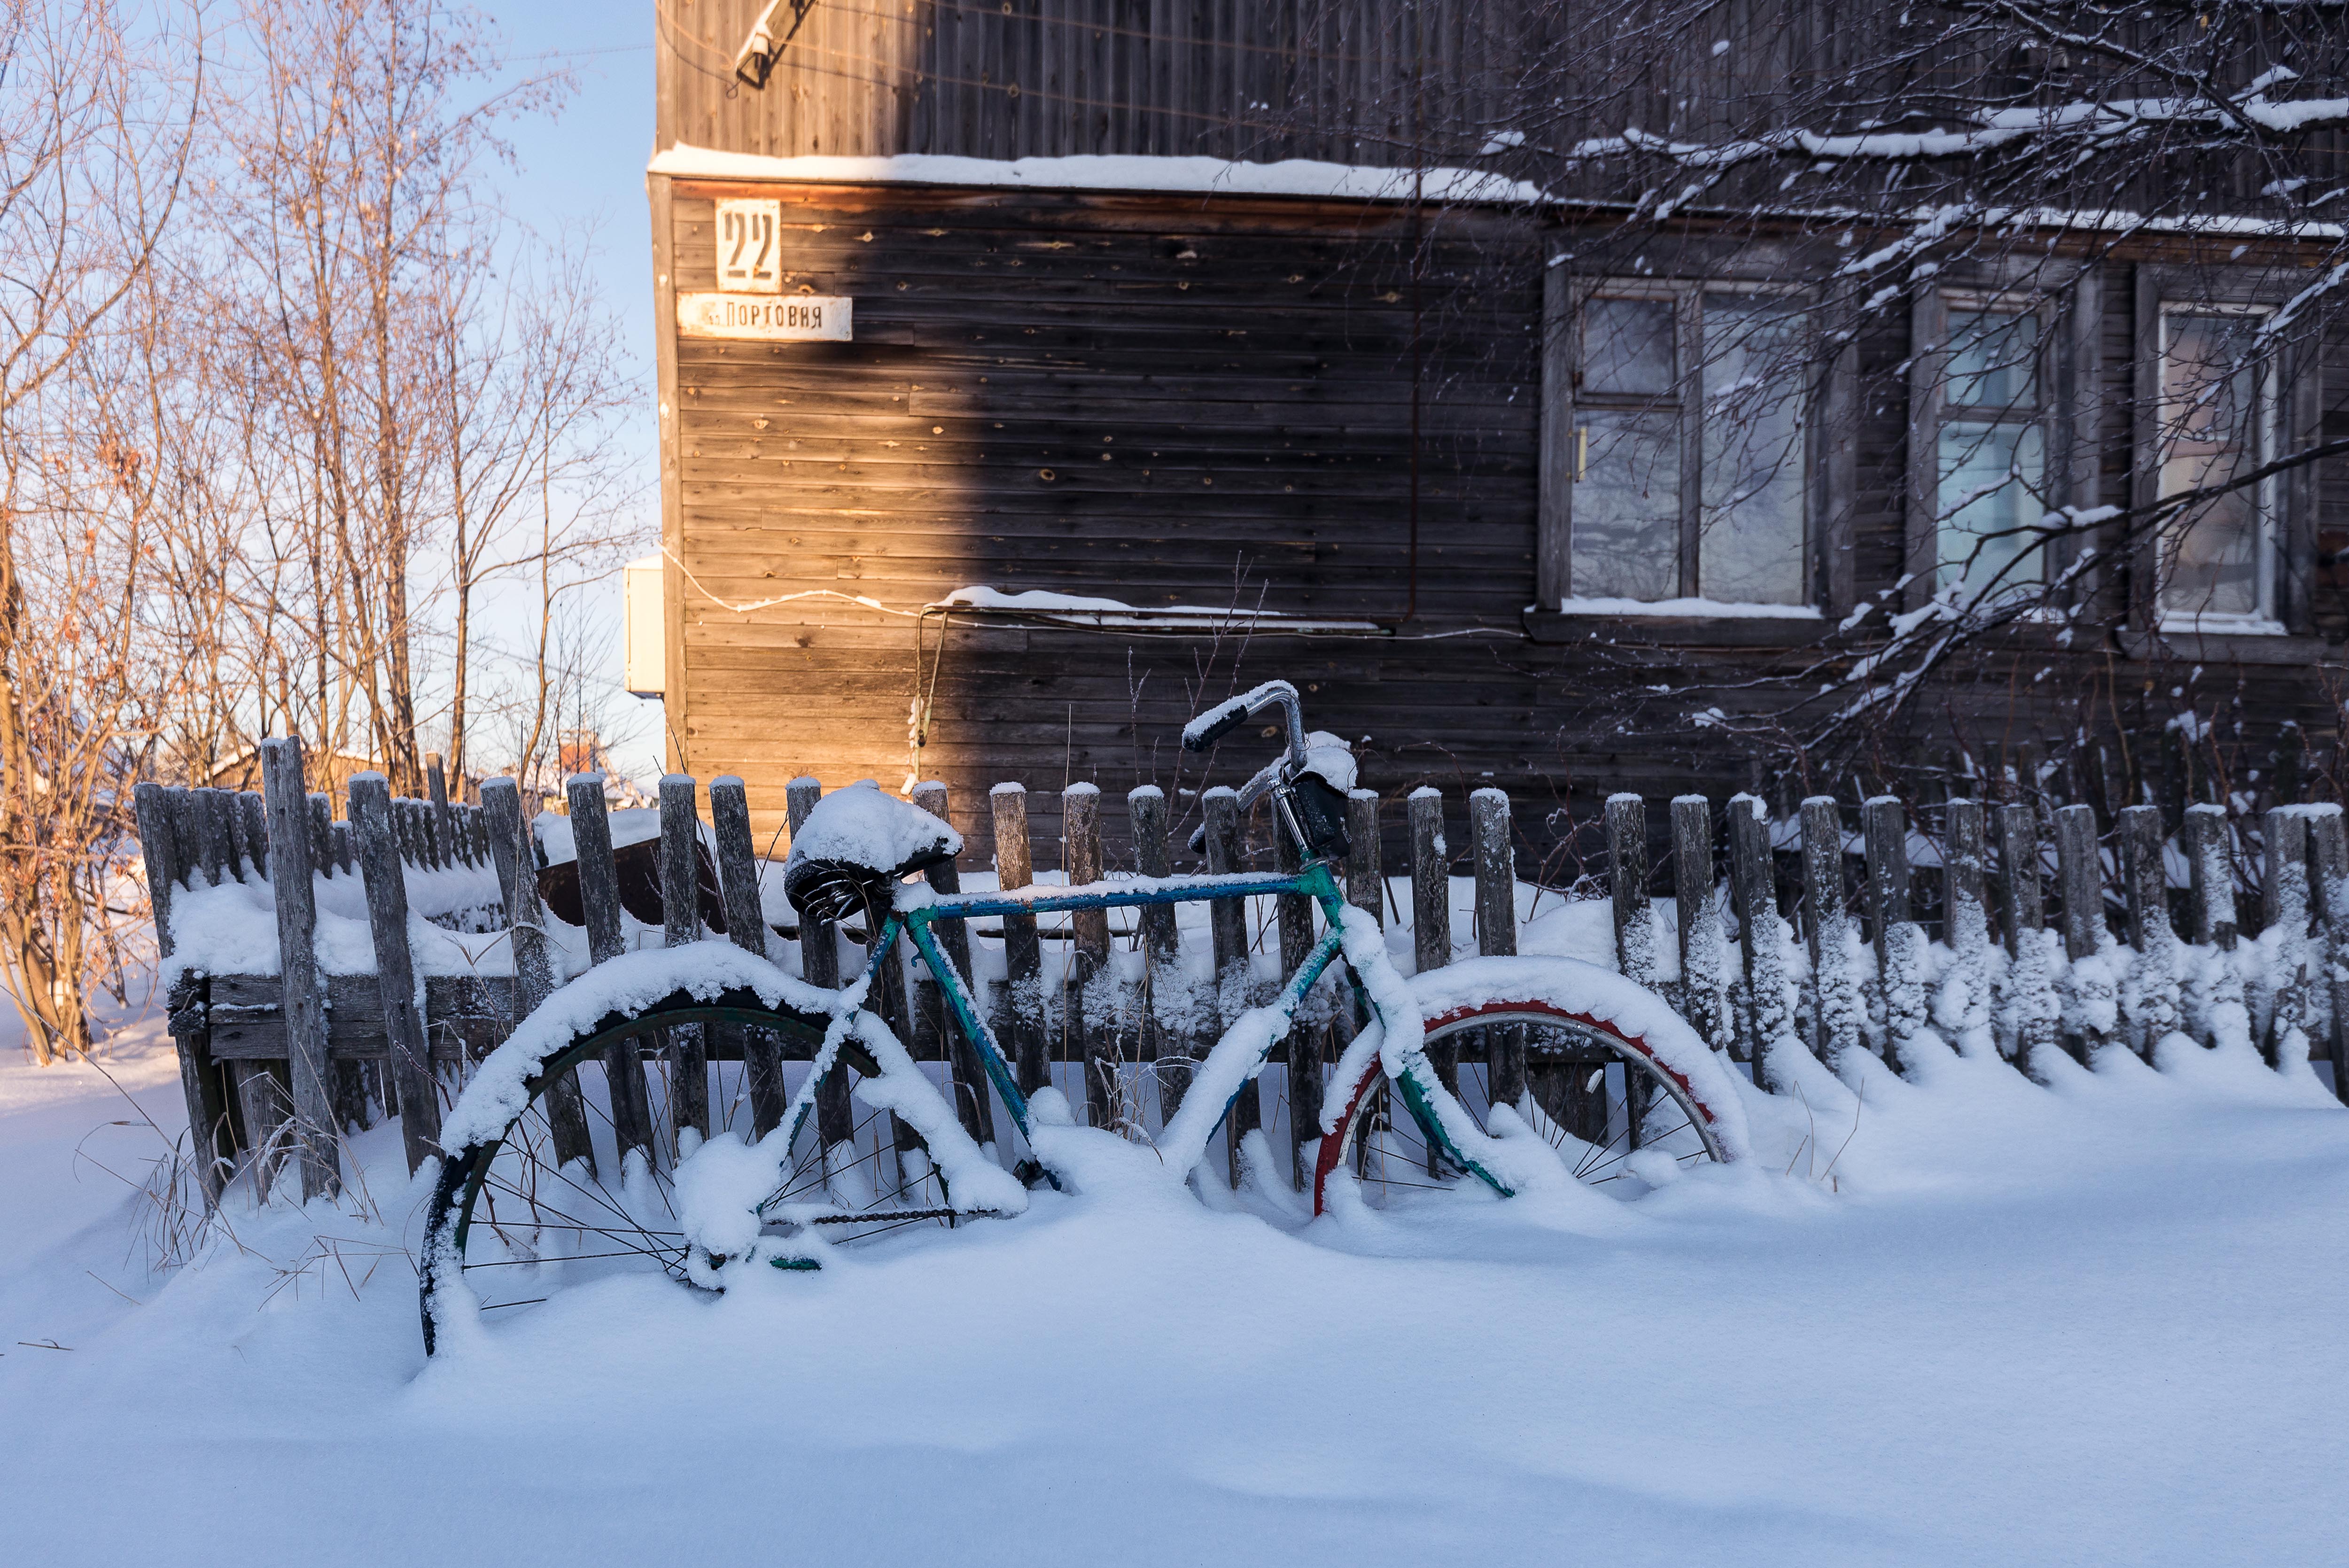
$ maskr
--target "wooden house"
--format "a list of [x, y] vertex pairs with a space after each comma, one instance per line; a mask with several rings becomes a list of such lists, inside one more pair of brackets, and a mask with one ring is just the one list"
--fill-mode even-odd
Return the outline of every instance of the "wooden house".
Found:
[[[1270, 746], [1228, 741], [1210, 777], [1175, 748], [1181, 721], [1240, 686], [1284, 675], [1304, 690], [1310, 722], [1358, 743], [1370, 787], [1506, 787], [1540, 868], [1565, 875], [1608, 793], [1805, 787], [1805, 759], [1722, 729], [1718, 717], [1765, 717], [1837, 626], [1933, 581], [1935, 540], [1917, 523], [1937, 432], [1969, 413], [1920, 377], [1961, 313], [2002, 311], [1998, 277], [1947, 275], [1858, 335], [1823, 372], [1768, 533], [1734, 559], [1707, 553], [1693, 476], [1661, 502], [1633, 560], [1578, 554], [1606, 501], [1572, 491], [1611, 394], [1574, 369], [1593, 304], [1695, 329], [1737, 302], [1698, 280], [1735, 276], [1726, 248], [1767, 245], [1774, 267], [1839, 240], [1792, 227], [1775, 240], [1690, 219], [1624, 256], [1569, 248], [1594, 211], [1526, 194], [1495, 160], [1413, 153], [1427, 80], [1469, 94], [1525, 7], [1424, 0], [1426, 36], [1402, 42], [1376, 2], [995, 0], [683, 0], [660, 11], [657, 150], [650, 165], [661, 447], [663, 685], [672, 766], [700, 776], [742, 775], [763, 833], [781, 824], [788, 779], [947, 781], [957, 822], [985, 853], [987, 788], [1017, 779], [1048, 801], [1071, 779], [1107, 789], [1112, 841], [1126, 787], [1237, 782]], [[2281, 746], [2332, 747], [2347, 614], [2319, 550], [2320, 531], [2349, 529], [2349, 476], [2340, 462], [2299, 470], [2261, 492], [2259, 577], [2240, 614], [2178, 629], [2155, 603], [2091, 647], [2027, 631], [1859, 763], [1879, 785], [1909, 792], [1917, 769], [2002, 768], [2043, 747], [2081, 799], [2146, 789], [2179, 713], [2230, 714], [2255, 769]], [[2152, 482], [2125, 412], [2159, 369], [2178, 268], [2206, 259], [2191, 243], [2148, 239], [2076, 269], [2066, 327], [2036, 354], [2024, 432], [2070, 504], [2123, 504]], [[2276, 442], [2338, 436], [2345, 366], [2305, 357], [2264, 391]]]

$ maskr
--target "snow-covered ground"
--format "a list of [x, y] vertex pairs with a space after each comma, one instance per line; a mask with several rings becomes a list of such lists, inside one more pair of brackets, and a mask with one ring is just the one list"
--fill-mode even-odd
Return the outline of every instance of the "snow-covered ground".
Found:
[[155, 1269], [153, 1208], [123, 1184], [176, 1126], [179, 1089], [169, 1043], [151, 1022], [116, 1036], [107, 1070], [0, 1063], [0, 1425], [13, 1449], [0, 1479], [7, 1560], [28, 1563], [827, 1562], [2119, 1563], [2335, 1562], [2349, 1488], [2349, 1117], [2304, 1077], [2199, 1050], [2154, 1071], [2119, 1053], [2040, 1088], [2001, 1062], [1929, 1053], [1913, 1083], [1867, 1068], [1864, 1098], [1822, 1091], [1814, 1147], [1793, 1169], [1702, 1169], [1630, 1204], [1445, 1202], [1440, 1212], [1283, 1226], [1120, 1174], [1148, 1150], [1104, 1146], [1080, 1197], [1039, 1192], [1027, 1216], [875, 1244], [815, 1274], [779, 1274], [714, 1302], [647, 1278], [588, 1284], [492, 1329], [488, 1346], [424, 1365], [409, 1263], [422, 1193], [401, 1176], [396, 1127], [355, 1140], [367, 1195], [338, 1209], [234, 1208], [192, 1264]]

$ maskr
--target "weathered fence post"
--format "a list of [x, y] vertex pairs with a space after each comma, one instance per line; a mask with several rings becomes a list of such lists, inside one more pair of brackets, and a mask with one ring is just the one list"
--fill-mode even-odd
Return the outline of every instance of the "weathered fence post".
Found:
[[1843, 889], [1843, 832], [1834, 797], [1814, 795], [1801, 802], [1800, 816], [1805, 897], [1809, 912], [1809, 939], [1816, 1002], [1818, 1053], [1830, 1067], [1840, 1068], [1847, 1052], [1857, 1047], [1861, 1040], [1861, 1007], [1847, 954], [1847, 924]]
[[[211, 1056], [209, 1030], [194, 1026], [187, 1003], [187, 983], [175, 985], [166, 1004], [178, 1057], [191, 1135], [191, 1157], [207, 1207], [216, 1204], [222, 1190], [223, 1172], [233, 1157], [233, 1143], [218, 1069]], [[177, 947], [171, 927], [171, 903], [183, 874], [183, 855], [173, 818], [171, 792], [160, 784], [142, 781], [134, 786], [134, 801], [160, 959], [169, 959]]]
[[2147, 1062], [2154, 1061], [2156, 1046], [2178, 1025], [2178, 984], [2176, 973], [2176, 939], [2170, 923], [2163, 852], [2163, 827], [2159, 807], [2141, 805], [2122, 809], [2117, 819], [2128, 941], [2133, 953], [2125, 998], [2128, 1042]]
[[[713, 779], [709, 788], [713, 843], [729, 939], [740, 950], [768, 958], [768, 937], [744, 782], [731, 775]], [[744, 1089], [751, 1109], [753, 1138], [762, 1138], [778, 1125], [787, 1106], [780, 1042], [773, 1030], [745, 1026], [740, 1029]], [[813, 943], [802, 923], [801, 946], [802, 976], [810, 985], [837, 985], [836, 954], [828, 924]], [[815, 977], [819, 960], [812, 952], [830, 963], [829, 980]], [[825, 1099], [820, 1090], [818, 1105], [821, 1119]], [[793, 820], [802, 814], [794, 805]]]
[[[1012, 1048], [1018, 1084], [1023, 1094], [1031, 1095], [1050, 1083], [1040, 940], [1033, 914], [1006, 914], [1002, 923], [1006, 974], [1003, 995], [999, 999], [999, 1037], [1008, 1037]], [[990, 791], [999, 890], [1010, 892], [1032, 883], [1032, 856], [1025, 787], [1014, 781], [996, 784]]]
[[[1175, 908], [1171, 903], [1141, 906], [1138, 921], [1145, 958], [1142, 1016], [1145, 1037], [1143, 1054], [1153, 1058], [1163, 1119], [1173, 1117], [1186, 1091], [1192, 1072], [1188, 1027], [1168, 1025], [1168, 1013], [1187, 1016], [1187, 998], [1183, 996]], [[1139, 873], [1144, 878], [1164, 879], [1172, 874], [1167, 839], [1167, 804], [1163, 789], [1147, 784], [1128, 791], [1129, 817]]]
[[[540, 893], [534, 837], [522, 812], [518, 782], [509, 776], [484, 780], [482, 796], [489, 822], [492, 857], [507, 910], [515, 982], [514, 1021], [528, 1017], [556, 988]], [[592, 1173], [595, 1166], [592, 1138], [584, 1098], [574, 1069], [566, 1069], [545, 1091], [550, 1130], [558, 1168], [580, 1160]]]
[[2039, 1052], [2056, 1045], [2061, 1020], [2042, 934], [2044, 928], [2042, 856], [2034, 809], [2018, 802], [2001, 809], [2002, 923], [2012, 960], [2007, 988], [2014, 1002], [2010, 1011], [2015, 1022], [2015, 1056], [2028, 1071], [2040, 1058]]
[[2149, 953], [2155, 944], [2157, 929], [2168, 925], [2167, 889], [2162, 859], [2162, 824], [2158, 807], [2146, 805], [2125, 807], [2116, 817], [2128, 944], [2140, 954]]
[[[592, 964], [600, 965], [622, 954], [626, 946], [617, 881], [601, 773], [572, 774], [566, 787], [583, 913]], [[654, 1140], [647, 1084], [636, 1036], [626, 1036], [616, 1040], [604, 1051], [612, 1124], [623, 1168], [631, 1150], [639, 1151], [648, 1166], [654, 1160]]]
[[[1210, 934], [1216, 981], [1217, 1017], [1226, 1027], [1250, 1006], [1246, 899], [1228, 896], [1209, 902]], [[1206, 868], [1211, 875], [1232, 875], [1243, 870], [1237, 792], [1219, 785], [1204, 791], [1201, 798]], [[1259, 1087], [1253, 1078], [1242, 1087], [1229, 1110], [1226, 1128], [1230, 1183], [1238, 1187], [1244, 1174], [1242, 1143], [1246, 1136], [1262, 1125]]]
[[238, 810], [239, 830], [249, 873], [257, 880], [268, 880], [267, 859], [269, 839], [269, 828], [264, 794], [240, 791], [230, 796]]
[[2044, 930], [2041, 855], [2034, 811], [2029, 806], [2018, 804], [2001, 808], [2002, 925], [2010, 956], [2020, 955], [2025, 933]]
[[1616, 952], [1621, 974], [1641, 985], [1654, 985], [1657, 970], [1648, 888], [1649, 871], [1644, 800], [1638, 794], [1625, 792], [1610, 795], [1605, 805], [1605, 828], [1609, 861], [1609, 884]]
[[2313, 890], [2324, 929], [2321, 947], [2332, 1005], [2332, 1027], [2329, 1044], [2336, 1097], [2349, 1103], [2349, 824], [2338, 804], [2325, 803], [2310, 808], [2310, 852]]
[[1968, 1055], [1995, 1050], [1990, 1007], [1990, 939], [1986, 894], [1986, 828], [1984, 805], [1971, 799], [1953, 799], [1946, 802], [1942, 854], [1944, 938], [1954, 957], [1953, 984], [1944, 986], [1943, 996], [1950, 1006], [1939, 1016], [1956, 1047]]
[[1347, 902], [1368, 913], [1376, 923], [1384, 926], [1387, 893], [1382, 870], [1382, 850], [1380, 829], [1380, 796], [1376, 790], [1358, 788], [1350, 791], [1348, 804], [1349, 852], [1346, 870]]
[[1864, 849], [1868, 873], [1868, 913], [1878, 965], [1879, 991], [1885, 1005], [1887, 1059], [1897, 1071], [1911, 1068], [1911, 1043], [1926, 1024], [1929, 1009], [1924, 985], [1925, 941], [1910, 914], [1910, 869], [1907, 851], [1908, 824], [1903, 806], [1896, 797], [1877, 796], [1863, 806]]
[[[936, 978], [928, 981], [931, 1005], [951, 1078], [958, 1117], [966, 1131], [981, 1146], [996, 1139], [989, 1088], [974, 1043], [957, 1025], [946, 1007]], [[937, 923], [931, 929], [946, 956], [976, 996], [968, 921], [947, 920]], [[914, 803], [950, 826], [948, 789], [945, 782], [933, 780], [916, 784], [911, 797]], [[928, 885], [939, 894], [951, 895], [960, 892], [958, 862], [951, 859], [932, 867], [925, 873]]]
[[2093, 807], [2068, 804], [2054, 812], [2059, 873], [2064, 901], [2064, 934], [2078, 1032], [2074, 1053], [2085, 1063], [2114, 1036], [2116, 998], [2113, 978], [2097, 961], [2106, 933], [2101, 856]]
[[437, 1151], [440, 1118], [418, 983], [408, 937], [408, 909], [403, 868], [394, 833], [388, 780], [379, 772], [362, 772], [349, 782], [349, 809], [359, 850], [394, 1089], [410, 1174]]
[[[178, 872], [190, 891], [210, 883], [205, 840], [206, 832], [202, 803], [197, 789], [185, 787], [163, 789], [160, 803], [171, 825]], [[194, 880], [201, 875], [204, 880], [200, 882]]]
[[[1475, 789], [1470, 797], [1479, 952], [1481, 955], [1514, 955], [1517, 948], [1512, 820], [1509, 796], [1495, 787]], [[1524, 1099], [1527, 1085], [1527, 1037], [1522, 1025], [1485, 1029], [1488, 1062], [1487, 1094], [1488, 1103], [1516, 1105]]]
[[[1444, 832], [1442, 795], [1433, 786], [1423, 786], [1412, 791], [1406, 802], [1413, 896], [1415, 972], [1422, 974], [1450, 964], [1453, 941], [1449, 862]], [[1428, 1047], [1427, 1057], [1446, 1088], [1457, 1094], [1457, 1052], [1448, 1040]]]
[[2189, 867], [2189, 897], [2196, 944], [2213, 946], [2230, 954], [2237, 944], [2238, 930], [2229, 822], [2224, 806], [2199, 802], [2185, 812], [2182, 834]]
[[313, 869], [321, 875], [330, 875], [337, 868], [334, 849], [331, 798], [327, 793], [313, 791], [307, 797], [307, 824]]
[[[1288, 1094], [1290, 1125], [1292, 1182], [1300, 1191], [1309, 1189], [1322, 1105], [1322, 1026], [1310, 1021], [1301, 1008], [1287, 1036]], [[1313, 945], [1313, 901], [1301, 895], [1283, 894], [1276, 896], [1276, 923], [1283, 974], [1292, 974], [1305, 964]], [[1301, 852], [1287, 830], [1278, 810], [1268, 810], [1278, 872], [1293, 875], [1302, 868]]]
[[440, 869], [440, 860], [436, 844], [430, 818], [429, 802], [412, 798], [399, 801], [399, 806], [407, 823], [409, 836], [409, 861], [421, 869]]
[[240, 820], [241, 814], [235, 791], [212, 787], [202, 791], [207, 815], [208, 842], [216, 886], [242, 879], [243, 873], [243, 831]]
[[[680, 948], [702, 940], [698, 882], [699, 823], [696, 799], [697, 780], [688, 775], [664, 775], [658, 787], [661, 830], [659, 870], [662, 896], [665, 948]], [[703, 1026], [690, 1023], [666, 1031], [671, 1068], [670, 1130], [673, 1157], [681, 1158], [693, 1152], [684, 1139], [688, 1129], [703, 1142], [711, 1135], [708, 1045]]]
[[1785, 1001], [1785, 976], [1780, 960], [1775, 868], [1765, 802], [1756, 795], [1742, 793], [1732, 797], [1727, 812], [1731, 877], [1744, 975], [1742, 1034], [1755, 1083], [1766, 1087], [1767, 1051], [1788, 1027]]
[[281, 961], [282, 1009], [304, 1202], [340, 1192], [339, 1140], [330, 1086], [324, 989], [315, 954], [316, 906], [310, 854], [309, 805], [299, 738], [264, 738], [260, 745], [268, 824], [268, 860]]
[[[1069, 919], [1073, 940], [1064, 997], [1066, 1030], [1071, 1037], [1069, 1055], [1083, 1063], [1086, 1116], [1091, 1126], [1108, 1129], [1118, 1119], [1119, 1054], [1113, 998], [1106, 980], [1095, 985], [1108, 963], [1108, 924], [1106, 910], [1075, 911]], [[1099, 883], [1102, 879], [1098, 785], [1077, 781], [1062, 791], [1063, 867], [1070, 887]]]
[[2102, 871], [2093, 808], [2082, 804], [2060, 807], [2054, 813], [2059, 879], [2064, 897], [2064, 934], [2067, 957], [2075, 962], [2095, 955], [2104, 933]]
[[460, 850], [441, 754], [431, 751], [426, 755], [426, 772], [429, 807], [430, 840], [436, 862], [445, 867], [456, 863]]
[[2273, 942], [2277, 969], [2271, 985], [2271, 1019], [2262, 1045], [2271, 1066], [2283, 1068], [2306, 1057], [2311, 1020], [2307, 817], [2299, 808], [2288, 805], [2271, 809], [2264, 817], [2263, 925], [2278, 934]]
[[406, 799], [396, 796], [390, 798], [387, 809], [394, 849], [403, 864], [423, 865], [424, 861], [415, 841], [412, 813]]
[[1709, 800], [1701, 794], [1676, 796], [1671, 805], [1676, 922], [1683, 1004], [1690, 1025], [1715, 1049], [1726, 1051], [1733, 1035], [1727, 1002], [1728, 979], [1724, 940], [1716, 903], [1713, 830]]
[[[1348, 853], [1344, 879], [1347, 903], [1367, 913], [1374, 923], [1383, 928], [1386, 894], [1381, 871], [1379, 815], [1380, 799], [1376, 791], [1359, 788], [1350, 790], [1347, 807]], [[1333, 1020], [1335, 1051], [1341, 1057], [1364, 1021], [1351, 984], [1340, 984], [1338, 987]]]
[[[273, 1185], [285, 1151], [280, 1135], [291, 1113], [288, 1071], [281, 1061], [232, 1059], [226, 1064], [243, 1130], [243, 1150], [253, 1165], [256, 1195], [265, 1198]], [[243, 811], [236, 792], [223, 789], [207, 788], [191, 791], [200, 817], [203, 861], [212, 885], [222, 886], [243, 879], [246, 858]]]

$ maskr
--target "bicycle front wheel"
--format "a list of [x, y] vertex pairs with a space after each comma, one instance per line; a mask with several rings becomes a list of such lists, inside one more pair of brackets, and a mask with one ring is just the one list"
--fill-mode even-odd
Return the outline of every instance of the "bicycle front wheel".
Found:
[[[1483, 959], [1413, 981], [1414, 995], [1423, 998], [1425, 1047], [1446, 1088], [1481, 1124], [1488, 1114], [1494, 1063], [1515, 1057], [1524, 1061], [1526, 1093], [1515, 1107], [1578, 1180], [1632, 1195], [1649, 1189], [1660, 1158], [1680, 1166], [1733, 1159], [1742, 1142], [1743, 1116], [1723, 1066], [1678, 1019], [1650, 1013], [1644, 1028], [1630, 1027], [1589, 1003], [1594, 969], [1567, 960]], [[1351, 1180], [1370, 1207], [1396, 1208], [1475, 1181], [1404, 1106], [1375, 1059], [1352, 1081], [1330, 1088], [1336, 1116], [1317, 1153], [1314, 1212], [1326, 1212], [1331, 1183]], [[1604, 975], [1610, 994], [1629, 985], [1619, 975]], [[1485, 984], [1464, 972], [1486, 965]], [[1658, 1011], [1661, 1000], [1640, 993]]]

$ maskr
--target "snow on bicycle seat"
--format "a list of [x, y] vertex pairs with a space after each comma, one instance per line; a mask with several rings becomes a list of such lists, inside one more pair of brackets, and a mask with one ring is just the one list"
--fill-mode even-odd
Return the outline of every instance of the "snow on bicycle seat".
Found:
[[889, 910], [894, 884], [902, 878], [954, 857], [963, 845], [959, 835], [948, 824], [917, 806], [885, 794], [869, 779], [826, 795], [814, 806], [793, 836], [784, 869], [786, 898], [803, 918], [839, 920], [854, 913], [877, 920]]

